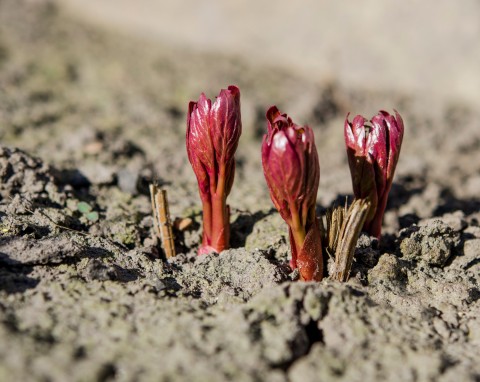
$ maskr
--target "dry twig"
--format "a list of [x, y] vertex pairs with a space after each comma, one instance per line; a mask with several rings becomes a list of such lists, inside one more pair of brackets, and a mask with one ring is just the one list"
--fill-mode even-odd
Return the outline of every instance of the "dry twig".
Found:
[[167, 258], [174, 257], [176, 254], [172, 227], [172, 223], [170, 217], [167, 194], [167, 191], [163, 189], [158, 189], [156, 185], [152, 184], [151, 183], [150, 188], [151, 199], [153, 214], [155, 230], [157, 236], [161, 242]]
[[339, 207], [333, 210], [327, 217], [327, 224], [329, 220], [330, 222], [328, 233], [329, 241], [329, 249], [334, 251], [335, 255], [335, 267], [331, 278], [335, 280], [344, 282], [348, 280], [350, 273], [353, 261], [356, 244], [366, 218], [370, 204], [366, 201], [362, 199], [356, 199], [348, 209], [345, 207]]

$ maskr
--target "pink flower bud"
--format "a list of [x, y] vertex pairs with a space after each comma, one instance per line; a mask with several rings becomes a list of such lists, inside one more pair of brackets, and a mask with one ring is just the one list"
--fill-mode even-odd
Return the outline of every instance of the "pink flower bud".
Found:
[[189, 106], [187, 124], [186, 142], [188, 157], [197, 178], [203, 206], [203, 239], [200, 254], [213, 250], [219, 252], [229, 247], [229, 236], [230, 232], [229, 219], [229, 211], [226, 200], [233, 184], [235, 168], [234, 154], [236, 150], [241, 132], [240, 97], [240, 90], [235, 86], [229, 86], [226, 90], [222, 89], [214, 103], [202, 93], [198, 102], [190, 102]]
[[345, 121], [344, 130], [347, 153], [351, 173], [354, 196], [359, 199], [368, 199], [372, 204], [363, 229], [370, 234], [379, 238], [381, 233], [381, 225], [389, 193], [391, 188], [395, 170], [398, 160], [403, 137], [404, 128], [403, 121], [399, 113], [395, 111], [395, 117], [384, 111], [380, 111], [377, 115], [372, 118], [369, 125], [364, 117], [357, 115], [350, 124], [348, 120], [348, 114]]
[[319, 162], [315, 144], [313, 132], [309, 126], [297, 126], [286, 114], [281, 114], [276, 107], [272, 106], [267, 112], [268, 132], [264, 137], [262, 147], [262, 162], [265, 176], [272, 201], [289, 227], [292, 256], [290, 264], [293, 269], [299, 268], [302, 279], [307, 280], [320, 280], [323, 275], [323, 266], [320, 236], [315, 210], [320, 174]]

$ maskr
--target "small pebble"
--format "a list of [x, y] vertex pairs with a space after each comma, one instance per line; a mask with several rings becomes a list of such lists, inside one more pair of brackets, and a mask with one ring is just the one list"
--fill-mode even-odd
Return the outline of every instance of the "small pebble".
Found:
[[174, 222], [174, 227], [179, 231], [184, 231], [188, 229], [192, 226], [193, 222], [194, 221], [190, 218], [176, 218]]

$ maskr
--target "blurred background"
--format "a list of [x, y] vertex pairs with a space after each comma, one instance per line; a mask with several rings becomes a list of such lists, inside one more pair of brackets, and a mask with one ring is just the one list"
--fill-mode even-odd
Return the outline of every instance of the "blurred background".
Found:
[[465, 0], [459, 3], [446, 0], [409, 1], [375, 0], [341, 2], [333, 0], [302, 0], [298, 1], [250, 0], [240, 2], [216, 0], [197, 1], [193, 0], [168, 1], [164, 0], [61, 0], [71, 12], [86, 19], [124, 32], [202, 52], [217, 52], [227, 55], [235, 55], [249, 63], [262, 64], [287, 68], [315, 80], [336, 79], [346, 86], [376, 89], [386, 88], [426, 95], [430, 97], [456, 98], [479, 105], [480, 79], [480, 3], [476, 0]]

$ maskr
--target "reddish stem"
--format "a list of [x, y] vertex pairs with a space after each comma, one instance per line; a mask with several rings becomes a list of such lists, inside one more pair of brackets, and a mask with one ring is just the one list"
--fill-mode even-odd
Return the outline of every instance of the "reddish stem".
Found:
[[379, 198], [376, 211], [374, 217], [369, 223], [368, 229], [365, 230], [371, 235], [376, 237], [380, 240], [383, 218], [386, 206], [388, 200], [388, 196], [391, 186], [391, 184], [385, 191], [383, 195]]
[[228, 209], [226, 205], [226, 195], [214, 195], [212, 199], [212, 230], [211, 245], [217, 252], [221, 252], [223, 250], [229, 248], [229, 218]]
[[212, 249], [219, 253], [223, 250], [229, 248], [229, 238], [230, 234], [229, 223], [229, 210], [226, 204], [225, 185], [225, 165], [220, 165], [218, 178], [211, 183], [211, 187], [210, 200], [203, 202], [204, 213], [203, 218], [203, 225], [204, 229], [202, 247], [205, 248], [207, 247]]
[[212, 204], [210, 200], [202, 200], [203, 210], [203, 227], [202, 242], [202, 246], [210, 246], [211, 244], [212, 232]]
[[[290, 243], [292, 248], [292, 261], [297, 259], [293, 259], [294, 253], [298, 255], [301, 251], [306, 235], [305, 228], [302, 223], [302, 220], [298, 211], [298, 206], [297, 208], [296, 203], [291, 201], [290, 203], [291, 219], [289, 223], [292, 236], [294, 242]], [[295, 253], [292, 247], [295, 246]], [[295, 263], [295, 261], [292, 262]]]

